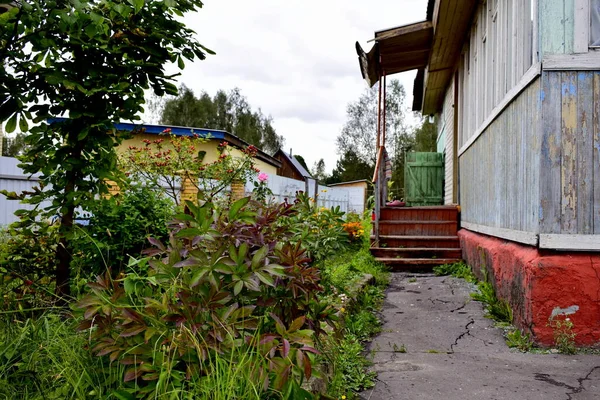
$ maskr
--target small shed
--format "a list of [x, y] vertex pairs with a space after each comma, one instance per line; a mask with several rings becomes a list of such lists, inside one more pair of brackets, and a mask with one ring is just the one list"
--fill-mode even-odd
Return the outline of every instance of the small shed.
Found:
[[332, 188], [347, 188], [353, 190], [349, 190], [349, 199], [350, 205], [352, 209], [360, 210], [364, 210], [366, 208], [369, 185], [369, 181], [365, 179], [359, 180], [337, 183], [327, 185]]
[[277, 168], [277, 175], [297, 180], [305, 181], [307, 178], [312, 179], [311, 175], [297, 159], [290, 154], [285, 153], [284, 151], [280, 149], [272, 156], [281, 163], [281, 166]]

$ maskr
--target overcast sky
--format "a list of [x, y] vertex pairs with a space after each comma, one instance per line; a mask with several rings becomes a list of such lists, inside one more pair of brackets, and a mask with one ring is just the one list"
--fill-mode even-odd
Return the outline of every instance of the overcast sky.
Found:
[[[276, 131], [285, 138], [285, 150], [302, 155], [310, 168], [319, 158], [324, 158], [327, 170], [331, 171], [337, 159], [335, 141], [345, 121], [346, 104], [356, 100], [367, 86], [362, 79], [354, 46], [357, 39], [367, 52], [373, 45], [368, 42], [376, 31], [425, 19], [427, 0], [319, 0], [256, 0], [206, 0], [200, 12], [186, 16], [185, 23], [197, 32], [200, 42], [217, 53], [205, 60], [187, 64], [179, 80], [198, 93], [203, 90], [212, 95], [219, 89], [229, 90], [238, 86], [253, 108], [261, 108], [264, 114], [273, 116]], [[411, 100], [414, 72], [396, 75], [404, 85]]]

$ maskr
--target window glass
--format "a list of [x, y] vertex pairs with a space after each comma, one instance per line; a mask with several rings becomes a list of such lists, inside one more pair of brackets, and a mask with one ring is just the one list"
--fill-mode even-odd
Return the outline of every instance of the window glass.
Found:
[[591, 26], [590, 27], [590, 46], [600, 46], [600, 0], [590, 0], [590, 15], [591, 13], [590, 22]]

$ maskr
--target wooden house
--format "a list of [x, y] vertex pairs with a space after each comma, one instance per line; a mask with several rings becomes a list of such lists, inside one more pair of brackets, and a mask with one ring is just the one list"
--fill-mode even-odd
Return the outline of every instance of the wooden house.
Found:
[[413, 109], [435, 116], [445, 156], [445, 204], [460, 204], [460, 241], [463, 257], [478, 274], [483, 267], [499, 295], [513, 305], [515, 324], [533, 335], [538, 342], [551, 345], [553, 338], [548, 323], [552, 318], [572, 318], [579, 344], [592, 344], [600, 340], [600, 0], [429, 0], [425, 21], [377, 32], [373, 49], [366, 53], [357, 45], [362, 75], [371, 86], [391, 74], [416, 69]]
[[297, 180], [305, 181], [308, 179], [312, 179], [311, 175], [297, 159], [290, 154], [285, 153], [281, 148], [272, 156], [276, 159], [282, 164], [277, 170], [277, 175]]

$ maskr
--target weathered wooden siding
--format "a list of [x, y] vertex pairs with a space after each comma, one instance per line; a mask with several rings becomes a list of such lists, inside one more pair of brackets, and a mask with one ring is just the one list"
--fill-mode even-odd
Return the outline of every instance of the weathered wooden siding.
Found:
[[540, 187], [541, 194], [540, 213], [540, 233], [549, 234], [600, 234], [600, 72], [586, 71], [570, 71], [566, 72], [552, 71], [544, 71], [542, 77], [543, 128], [541, 154]]
[[533, 44], [533, 33], [534, 20], [532, 12], [532, 0], [489, 0], [479, 4], [458, 68], [460, 82], [459, 94], [463, 97], [459, 108], [460, 112], [459, 147], [464, 146], [478, 130], [511, 89], [516, 86], [532, 65], [534, 57]]
[[471, 147], [459, 157], [460, 187], [460, 200], [463, 222], [471, 224], [504, 230], [521, 231], [536, 234], [538, 230], [540, 156], [540, 78], [531, 83], [494, 121]]
[[569, 54], [574, 52], [574, 20], [575, 0], [538, 0], [539, 4], [539, 25], [540, 51], [542, 55], [551, 54]]
[[444, 141], [445, 164], [444, 173], [444, 181], [445, 185], [444, 190], [444, 204], [450, 204], [454, 203], [453, 198], [453, 190], [454, 184], [453, 180], [454, 168], [454, 142], [453, 144], [454, 136], [454, 85], [452, 82], [446, 92], [442, 113], [441, 116], [444, 122]]

